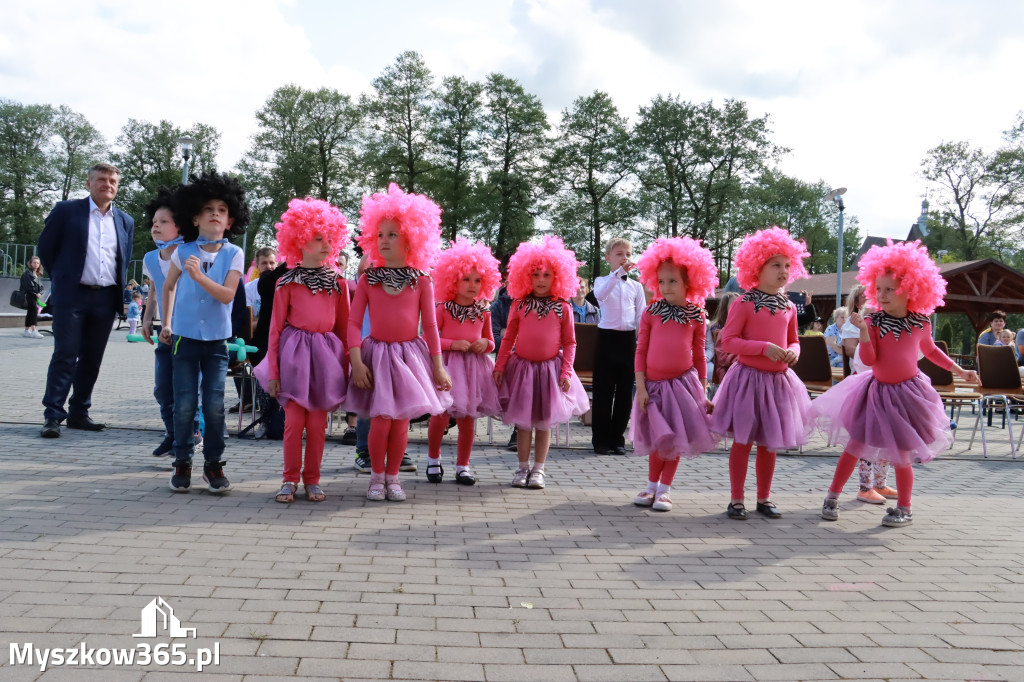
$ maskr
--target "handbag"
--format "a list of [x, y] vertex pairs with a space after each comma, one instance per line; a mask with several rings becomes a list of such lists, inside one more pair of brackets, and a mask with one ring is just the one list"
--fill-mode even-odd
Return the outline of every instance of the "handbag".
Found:
[[29, 308], [28, 295], [23, 291], [19, 289], [11, 292], [10, 301], [10, 306], [23, 310], [28, 310]]

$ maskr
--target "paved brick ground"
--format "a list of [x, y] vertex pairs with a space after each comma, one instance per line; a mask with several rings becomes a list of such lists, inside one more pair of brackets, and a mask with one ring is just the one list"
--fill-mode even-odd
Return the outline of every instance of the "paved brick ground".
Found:
[[[834, 525], [819, 520], [820, 501], [838, 454], [821, 443], [778, 459], [774, 498], [787, 515], [781, 520], [730, 521], [722, 514], [728, 494], [726, 458], [721, 451], [681, 465], [673, 493], [677, 509], [664, 515], [634, 507], [630, 501], [645, 477], [645, 462], [629, 457], [597, 457], [585, 450], [588, 429], [574, 425], [570, 447], [552, 450], [547, 491], [525, 491], [508, 488], [514, 457], [497, 446], [480, 445], [473, 456], [480, 486], [428, 485], [421, 473], [406, 475], [406, 503], [368, 503], [364, 497], [367, 479], [351, 469], [352, 449], [329, 442], [324, 469], [325, 504], [272, 502], [279, 479], [280, 443], [230, 440], [226, 457], [234, 491], [220, 498], [198, 491], [179, 496], [166, 489], [169, 467], [148, 454], [160, 437], [151, 392], [149, 348], [123, 343], [123, 331], [112, 334], [92, 414], [119, 427], [97, 435], [71, 431], [55, 442], [38, 438], [42, 384], [52, 342], [19, 338], [16, 330], [0, 330], [0, 645], [0, 680], [157, 680], [174, 673], [219, 680], [330, 679], [579, 680], [1024, 680], [1024, 548], [1021, 463], [1008, 460], [1005, 431], [994, 431], [990, 460], [958, 443], [947, 457], [917, 469], [914, 527], [898, 530], [878, 526], [884, 510], [843, 497], [843, 519]], [[184, 625], [199, 630], [186, 651], [220, 643], [220, 664], [203, 672], [156, 665], [79, 668], [12, 665], [8, 645], [31, 642], [37, 647], [135, 647], [140, 640], [140, 610], [156, 595], [165, 598]], [[425, 430], [414, 426], [409, 450], [423, 465]], [[498, 425], [494, 438], [503, 443], [509, 432]]]

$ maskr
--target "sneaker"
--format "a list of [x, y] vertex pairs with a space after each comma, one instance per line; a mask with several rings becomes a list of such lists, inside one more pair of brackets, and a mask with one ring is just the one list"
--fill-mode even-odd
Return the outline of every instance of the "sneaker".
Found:
[[193, 451], [197, 454], [201, 452], [203, 448], [203, 437], [201, 433], [197, 431], [194, 435], [194, 447]]
[[673, 506], [668, 493], [663, 493], [662, 495], [658, 496], [652, 505], [652, 509], [658, 511], [670, 511]]
[[903, 509], [899, 507], [887, 508], [887, 513], [883, 518], [882, 525], [889, 527], [902, 527], [911, 525], [913, 523], [912, 512]]
[[243, 406], [241, 403], [238, 403], [228, 409], [227, 412], [229, 414], [238, 414], [240, 410], [244, 412], [250, 412], [253, 406], [252, 403], [248, 403]]
[[837, 498], [826, 498], [824, 501], [821, 513], [821, 517], [825, 520], [832, 521], [837, 521], [840, 515], [839, 510], [839, 503]]
[[886, 500], [884, 496], [874, 489], [870, 489], [865, 491], [860, 491], [856, 497], [857, 500], [871, 504], [884, 504]]
[[516, 452], [518, 449], [518, 444], [517, 429], [513, 427], [513, 430], [507, 445], [506, 448], [507, 451]]
[[527, 468], [520, 468], [515, 473], [511, 485], [514, 487], [525, 488], [530, 477], [530, 470]]
[[367, 499], [373, 501], [383, 501], [386, 499], [386, 495], [383, 474], [378, 476], [371, 474], [370, 481], [367, 491], [366, 496]]
[[344, 431], [341, 438], [341, 445], [356, 445], [356, 431], [355, 427], [348, 426]]
[[887, 486], [880, 488], [876, 488], [873, 490], [883, 497], [887, 499], [898, 499], [898, 494], [897, 490]]
[[368, 451], [362, 450], [364, 451], [357, 450], [354, 463], [354, 468], [361, 473], [371, 473], [371, 463]]
[[417, 472], [417, 466], [413, 460], [407, 454], [403, 454], [403, 456], [400, 467], [400, 472]]
[[157, 457], [165, 456], [171, 454], [173, 443], [173, 437], [168, 435], [163, 440], [157, 448], [152, 451], [152, 456]]
[[170, 489], [175, 492], [189, 492], [191, 485], [192, 464], [190, 460], [175, 460], [173, 466], [173, 471], [169, 485]]
[[638, 494], [634, 499], [634, 505], [642, 507], [649, 507], [653, 505], [655, 498], [655, 493], [645, 489]]
[[406, 501], [406, 494], [402, 487], [401, 483], [398, 479], [394, 479], [387, 482], [385, 491], [386, 499], [389, 501]]
[[43, 335], [37, 331], [33, 330], [25, 329], [23, 336], [29, 338], [42, 339]]
[[532, 471], [529, 476], [527, 487], [531, 489], [545, 489], [545, 476], [543, 470], [539, 471]]
[[214, 493], [223, 493], [229, 490], [231, 486], [223, 471], [223, 465], [227, 462], [221, 461], [216, 461], [212, 462], [205, 462], [203, 469], [203, 481], [207, 484], [209, 492]]

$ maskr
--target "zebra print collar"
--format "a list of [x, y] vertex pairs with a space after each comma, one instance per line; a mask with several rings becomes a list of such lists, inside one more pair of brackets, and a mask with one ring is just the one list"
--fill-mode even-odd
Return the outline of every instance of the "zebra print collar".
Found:
[[449, 313], [452, 318], [461, 324], [478, 320], [483, 320], [485, 312], [489, 309], [482, 301], [476, 301], [468, 306], [463, 306], [452, 300], [441, 302], [443, 309]]
[[663, 299], [653, 303], [647, 308], [647, 312], [653, 316], [657, 316], [661, 318], [662, 324], [673, 321], [686, 325], [691, 322], [702, 324], [703, 318], [701, 309], [691, 303], [681, 306], [674, 305], [669, 303]]
[[397, 291], [401, 291], [407, 286], [416, 287], [418, 278], [426, 276], [426, 272], [409, 267], [396, 268], [380, 267], [367, 268], [364, 273], [369, 285], [385, 285]]
[[564, 300], [552, 297], [545, 297], [541, 298], [529, 295], [519, 300], [518, 309], [526, 314], [534, 311], [541, 320], [550, 312], [554, 311], [558, 318], [561, 319], [563, 315], [563, 306]]
[[290, 283], [296, 283], [306, 286], [314, 295], [322, 291], [334, 291], [341, 293], [340, 283], [337, 273], [327, 265], [317, 268], [308, 268], [299, 266], [286, 272], [278, 281], [275, 287], [279, 288]]
[[870, 324], [879, 329], [880, 337], [885, 337], [887, 333], [892, 332], [895, 339], [899, 339], [902, 333], [912, 334], [913, 328], [924, 330], [925, 325], [930, 319], [926, 316], [919, 313], [909, 312], [906, 317], [900, 318], [894, 317], [882, 311], [877, 311], [866, 316]]
[[783, 294], [768, 294], [757, 289], [751, 289], [742, 297], [741, 301], [754, 303], [754, 312], [756, 313], [763, 308], [767, 308], [773, 317], [777, 312], [788, 310], [791, 305], [789, 299]]

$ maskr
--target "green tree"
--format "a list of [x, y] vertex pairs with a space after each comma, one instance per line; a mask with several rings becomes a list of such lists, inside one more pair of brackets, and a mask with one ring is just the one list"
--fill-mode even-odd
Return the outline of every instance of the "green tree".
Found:
[[381, 189], [394, 180], [408, 192], [420, 191], [421, 176], [431, 170], [431, 110], [434, 105], [433, 78], [422, 57], [417, 52], [407, 51], [398, 56], [394, 64], [386, 68], [380, 76], [372, 81], [373, 94], [363, 96], [361, 102], [366, 111], [369, 134], [365, 160], [369, 184]]
[[53, 141], [51, 150], [54, 176], [59, 182], [60, 200], [67, 200], [72, 192], [84, 190], [89, 167], [105, 158], [107, 150], [103, 136], [88, 120], [85, 116], [63, 105], [56, 110], [52, 124]]
[[486, 175], [480, 194], [482, 218], [474, 236], [489, 244], [498, 259], [505, 264], [519, 243], [530, 238], [534, 233], [535, 218], [540, 209], [542, 152], [547, 144], [546, 134], [549, 126], [540, 98], [526, 92], [518, 81], [498, 73], [487, 76], [484, 88], [486, 109], [483, 124], [482, 147], [485, 154]]
[[550, 161], [550, 172], [559, 189], [552, 215], [552, 224], [579, 257], [588, 261], [592, 280], [601, 274], [602, 246], [606, 231], [614, 229], [624, 232], [631, 226], [637, 212], [635, 203], [627, 192], [626, 184], [635, 165], [634, 150], [627, 121], [620, 114], [608, 94], [596, 90], [591, 96], [578, 98], [564, 113]]
[[434, 150], [434, 166], [430, 181], [430, 194], [442, 207], [442, 230], [446, 239], [454, 240], [479, 210], [474, 201], [481, 167], [481, 129], [483, 122], [483, 85], [458, 77], [445, 77], [434, 97], [436, 104], [433, 109], [430, 139]]
[[51, 166], [47, 151], [51, 135], [54, 110], [48, 105], [25, 105], [9, 99], [0, 99], [0, 240], [26, 244], [34, 243], [42, 230], [43, 222], [52, 202], [56, 185], [51, 173]]

